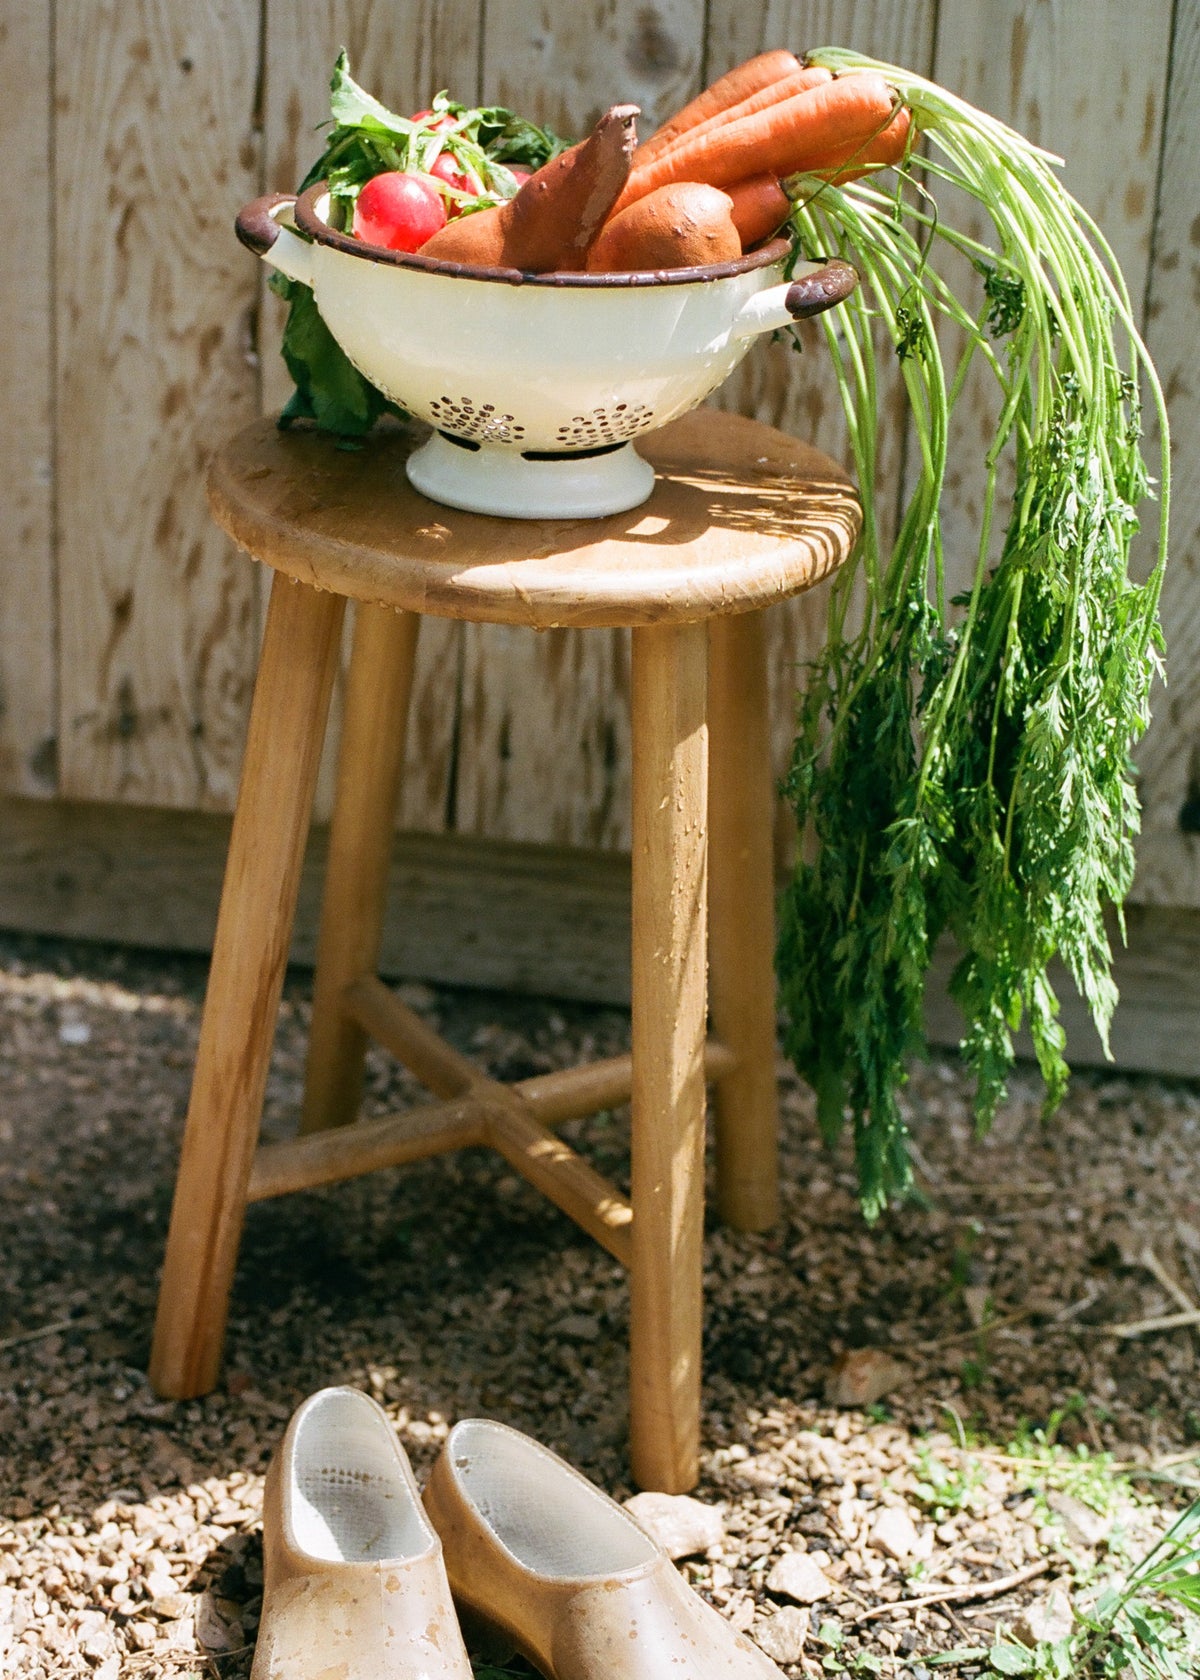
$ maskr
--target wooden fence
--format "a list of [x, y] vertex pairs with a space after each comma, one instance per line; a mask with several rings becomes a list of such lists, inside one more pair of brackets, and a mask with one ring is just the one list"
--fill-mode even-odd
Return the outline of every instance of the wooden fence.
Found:
[[[8, 376], [0, 386], [0, 479], [8, 493], [0, 533], [0, 781], [6, 842], [0, 862], [0, 924], [153, 937], [152, 917], [126, 876], [133, 811], [157, 808], [139, 832], [160, 835], [160, 856], [182, 857], [233, 800], [264, 600], [262, 578], [208, 523], [201, 476], [211, 446], [289, 390], [277, 352], [281, 315], [260, 268], [232, 239], [232, 212], [261, 189], [294, 187], [319, 145], [330, 65], [343, 44], [359, 78], [397, 109], [417, 109], [437, 89], [505, 104], [575, 134], [617, 96], [639, 102], [647, 130], [716, 72], [766, 46], [844, 43], [930, 74], [1067, 158], [1066, 180], [1113, 241], [1171, 400], [1176, 448], [1174, 560], [1164, 603], [1172, 676], [1139, 759], [1146, 817], [1136, 898], [1172, 914], [1200, 909], [1200, 687], [1199, 392], [1193, 371], [1200, 276], [1200, 205], [1194, 164], [1200, 135], [1200, 0], [812, 0], [803, 6], [766, 0], [407, 0], [7, 0], [0, 22], [0, 128], [9, 165], [10, 234], [0, 246], [0, 293], [9, 308]], [[414, 700], [417, 750], [399, 818], [405, 831], [585, 850], [593, 872], [628, 845], [627, 645], [620, 633], [526, 633], [427, 621]], [[842, 453], [839, 407], [821, 357], [760, 344], [718, 399]], [[775, 718], [781, 761], [790, 735], [797, 659], [821, 628], [821, 592], [774, 615]], [[952, 482], [953, 524], [967, 550], [978, 490]], [[886, 492], [894, 496], [905, 453], [901, 423], [888, 454]], [[162, 938], [196, 943], [171, 908], [159, 900]]]

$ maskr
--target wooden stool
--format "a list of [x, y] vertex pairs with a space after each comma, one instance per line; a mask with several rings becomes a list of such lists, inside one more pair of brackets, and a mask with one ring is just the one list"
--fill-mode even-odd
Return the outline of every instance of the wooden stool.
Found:
[[[812, 448], [751, 420], [702, 409], [651, 435], [642, 446], [660, 476], [650, 501], [630, 513], [589, 521], [505, 521], [438, 507], [408, 487], [402, 463], [413, 438], [397, 428], [348, 453], [321, 436], [252, 424], [214, 459], [209, 486], [213, 514], [239, 545], [275, 570], [219, 916], [164, 1266], [150, 1373], [159, 1394], [180, 1399], [209, 1391], [218, 1378], [228, 1305], [246, 1203], [469, 1145], [490, 1145], [630, 1269], [631, 1469], [642, 1487], [686, 1491], [698, 1477], [706, 1077], [716, 1083], [718, 1210], [737, 1229], [763, 1230], [777, 1211], [772, 815], [763, 607], [817, 583], [845, 559], [860, 525], [859, 503], [844, 473]], [[527, 626], [632, 627], [632, 1055], [505, 1086], [482, 1075], [388, 990], [375, 975], [420, 613]], [[266, 1077], [347, 596], [357, 607], [317, 961], [304, 1113], [297, 1139], [256, 1147]], [[628, 1200], [551, 1131], [557, 1123], [632, 1100], [631, 1195]], [[400, 1115], [356, 1120], [368, 1034], [390, 1049], [440, 1100]], [[714, 1036], [706, 1037], [706, 949]]]

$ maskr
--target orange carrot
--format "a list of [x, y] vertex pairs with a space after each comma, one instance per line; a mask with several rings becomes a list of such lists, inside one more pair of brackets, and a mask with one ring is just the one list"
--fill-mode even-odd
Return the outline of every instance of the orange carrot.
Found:
[[801, 67], [793, 54], [783, 50], [773, 50], [756, 56], [723, 75], [658, 129], [638, 150], [634, 162], [641, 165], [669, 145], [682, 133], [708, 118], [737, 104], [756, 91], [792, 74]]
[[627, 179], [635, 140], [636, 105], [612, 106], [586, 140], [564, 152], [530, 176], [513, 199], [500, 206], [453, 219], [421, 247], [421, 255], [478, 266], [504, 266], [537, 273], [559, 270], [582, 270], [588, 255]]
[[[893, 121], [895, 102], [890, 86], [875, 72], [854, 72], [792, 96], [750, 116], [718, 125], [690, 143], [687, 137], [650, 166], [637, 172], [637, 197], [675, 180], [700, 180], [720, 188], [763, 172], [778, 177], [846, 164]], [[616, 203], [618, 212], [635, 199], [632, 181]]]
[[899, 163], [903, 157], [908, 143], [912, 116], [906, 107], [901, 107], [889, 125], [849, 159], [852, 167], [832, 173], [825, 167], [816, 167], [810, 172], [823, 175], [837, 185], [842, 185], [882, 168]]
[[791, 213], [792, 201], [774, 176], [762, 173], [731, 185], [726, 190], [733, 204], [732, 219], [739, 236], [743, 252], [748, 251], [779, 229]]
[[[691, 144], [721, 125], [742, 119], [785, 99], [832, 80], [831, 72], [819, 67], [805, 67], [758, 91], [737, 104], [702, 121], [672, 142], [649, 161], [657, 166], [672, 156], [678, 147]], [[630, 181], [630, 202], [635, 195], [632, 191], [641, 169], [648, 166], [643, 156], [645, 148], [639, 148], [634, 157]]]
[[708, 185], [676, 181], [649, 194], [609, 220], [588, 255], [587, 271], [601, 273], [670, 269], [705, 265], [733, 260], [742, 255], [742, 245], [732, 215], [732, 196]]

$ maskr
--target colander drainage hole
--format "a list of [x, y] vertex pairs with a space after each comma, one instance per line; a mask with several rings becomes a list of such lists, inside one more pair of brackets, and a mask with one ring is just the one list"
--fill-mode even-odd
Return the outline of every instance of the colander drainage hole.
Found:
[[479, 442], [459, 437], [439, 428], [439, 434], [447, 441], [464, 450], [471, 452], [478, 452], [481, 446]]
[[563, 461], [593, 458], [616, 452], [627, 447], [627, 440], [582, 449], [557, 451], [548, 451], [526, 450], [521, 452], [522, 458], [531, 461]]

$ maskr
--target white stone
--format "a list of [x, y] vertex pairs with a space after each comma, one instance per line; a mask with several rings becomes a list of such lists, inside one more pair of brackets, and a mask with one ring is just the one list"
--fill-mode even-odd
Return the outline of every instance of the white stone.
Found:
[[846, 1352], [837, 1359], [826, 1381], [825, 1393], [827, 1402], [833, 1406], [862, 1408], [874, 1403], [903, 1383], [910, 1374], [908, 1368], [883, 1349], [862, 1348]]
[[1032, 1648], [1041, 1643], [1054, 1643], [1068, 1638], [1074, 1627], [1074, 1615], [1069, 1596], [1063, 1588], [1056, 1586], [1043, 1596], [1026, 1607], [1013, 1625], [1013, 1634], [1021, 1643]]
[[1107, 1538], [1112, 1526], [1112, 1517], [1101, 1514], [1069, 1494], [1056, 1490], [1047, 1495], [1047, 1505], [1061, 1517], [1069, 1538], [1074, 1544], [1088, 1548], [1094, 1548]]
[[881, 1511], [871, 1528], [868, 1541], [872, 1548], [900, 1561], [910, 1556], [916, 1549], [919, 1542], [916, 1527], [906, 1510], [895, 1507], [888, 1507]]
[[810, 1614], [807, 1608], [792, 1606], [783, 1606], [771, 1617], [758, 1617], [750, 1627], [751, 1636], [763, 1652], [778, 1664], [787, 1665], [797, 1663], [803, 1654], [809, 1628]]
[[635, 1495], [625, 1502], [625, 1508], [635, 1520], [663, 1549], [673, 1559], [694, 1556], [722, 1543], [725, 1535], [724, 1521], [720, 1510], [688, 1496], [646, 1492]]
[[776, 1561], [766, 1579], [767, 1590], [790, 1598], [801, 1604], [815, 1603], [830, 1596], [835, 1590], [834, 1584], [810, 1554], [788, 1550]]

